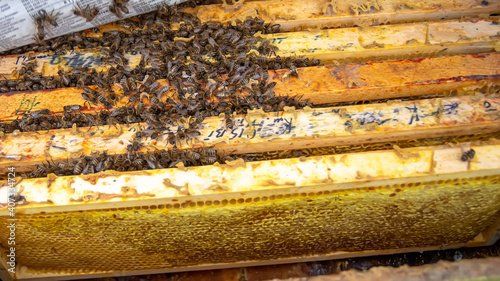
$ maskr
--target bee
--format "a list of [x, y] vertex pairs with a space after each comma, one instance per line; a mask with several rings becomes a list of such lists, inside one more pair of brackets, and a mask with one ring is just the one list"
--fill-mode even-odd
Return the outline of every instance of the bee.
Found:
[[22, 201], [23, 203], [23, 204], [27, 202], [25, 201], [27, 201], [25, 197], [21, 195], [17, 195], [12, 194], [8, 195], [12, 198], [12, 201], [13, 199], [16, 203]]
[[179, 150], [175, 144], [174, 145], [170, 153], [171, 158], [173, 159], [177, 159], [179, 156]]
[[127, 95], [129, 94], [130, 90], [128, 81], [126, 77], [125, 76], [120, 80], [120, 84], [122, 88], [124, 94]]
[[209, 157], [216, 157], [217, 153], [217, 150], [216, 150], [212, 148], [207, 148], [209, 149], [204, 149], [202, 154], [204, 155], [202, 156]]
[[206, 164], [213, 165], [216, 161], [217, 163], [217, 159], [216, 157], [208, 156], [209, 157], [204, 157], [202, 161], [202, 162]]
[[73, 170], [73, 174], [78, 175], [82, 173], [87, 163], [87, 161], [84, 156], [83, 158], [82, 158], [78, 161]]
[[471, 149], [463, 153], [461, 157], [461, 161], [464, 161], [465, 162], [470, 160], [474, 158], [475, 154], [475, 150]]
[[164, 94], [170, 90], [170, 86], [164, 86], [162, 87], [161, 87], [157, 90], [156, 91], [154, 94], [158, 99], [162, 99], [161, 98]]
[[33, 37], [36, 43], [41, 43], [45, 38], [45, 30], [43, 24], [38, 22], [35, 19], [35, 24], [37, 32], [36, 33]]
[[265, 33], [271, 34], [278, 33], [279, 33], [280, 29], [280, 24], [273, 24], [269, 23], [265, 28]]
[[154, 95], [150, 97], [150, 99], [152, 103], [157, 104], [160, 102], [158, 98], [159, 97], [157, 97]]
[[152, 83], [147, 87], [147, 91], [150, 93], [154, 92], [159, 87], [160, 83], [157, 81], [156, 81]]
[[57, 20], [59, 16], [62, 13], [58, 12], [55, 14], [54, 15], [54, 10], [49, 14], [44, 10], [43, 9], [39, 11], [42, 12], [43, 10], [42, 17], [46, 18], [45, 19], [45, 21], [54, 27], [58, 27]]
[[72, 11], [74, 15], [82, 17], [86, 19], [86, 22], [90, 22], [91, 21], [98, 15], [99, 11], [98, 7], [92, 6], [91, 8], [89, 3], [85, 8], [82, 9], [77, 3], [73, 10]]
[[201, 158], [201, 154], [195, 151], [192, 151], [190, 150], [186, 152], [186, 160], [192, 164], [192, 165], [196, 165], [197, 163]]
[[114, 160], [114, 164], [115, 166], [119, 166], [124, 162], [125, 158], [123, 155], [119, 155], [115, 157]]
[[136, 109], [136, 113], [138, 114], [142, 114], [145, 110], [145, 106], [143, 102], [141, 101], [140, 100], [137, 104]]
[[42, 9], [38, 11], [38, 15], [34, 16], [34, 21], [37, 31], [37, 32], [34, 37], [37, 42], [38, 43], [44, 40], [45, 38], [45, 28], [49, 25], [54, 27], [58, 27], [57, 21], [58, 17], [60, 14], [59, 12], [55, 14], [54, 15], [54, 11], [53, 11], [49, 14], [43, 9]]
[[226, 130], [230, 130], [232, 131], [234, 127], [234, 121], [231, 116], [227, 115], [225, 121]]
[[141, 147], [142, 146], [140, 142], [136, 141], [133, 141], [133, 143], [127, 146], [128, 151], [138, 151]]
[[68, 106], [64, 106], [63, 108], [65, 112], [71, 113], [79, 111], [82, 107], [81, 105], [66, 105]]
[[22, 66], [18, 73], [19, 76], [22, 76], [26, 74], [30, 74], [34, 71], [38, 64], [36, 59], [32, 59], [32, 60], [25, 62], [22, 63]]
[[61, 173], [62, 173], [70, 167], [69, 161], [61, 161], [57, 163], [57, 167]]
[[135, 113], [135, 108], [132, 106], [127, 106], [126, 109], [127, 114], [133, 117], [134, 117]]
[[157, 161], [156, 157], [152, 154], [150, 154], [146, 157], [146, 161], [150, 169], [156, 169], [157, 167]]
[[104, 161], [103, 164], [103, 170], [105, 170], [109, 169], [113, 166], [114, 162], [114, 159], [105, 152], [103, 154]]
[[199, 131], [199, 130], [194, 129], [190, 128], [185, 130], [185, 133], [188, 139], [194, 139], [199, 136], [202, 134]]
[[188, 137], [185, 132], [185, 129], [180, 126], [179, 126], [177, 130], [177, 138], [180, 142], [185, 141], [187, 142], [188, 138]]
[[320, 60], [319, 59], [315, 59], [317, 60], [313, 60], [311, 63], [311, 66], [316, 66], [320, 65]]
[[169, 132], [171, 133], [168, 133], [167, 141], [170, 145], [174, 145], [175, 146], [177, 142], [177, 138], [176, 134], [172, 133], [174, 132]]
[[291, 75], [294, 76], [298, 76], [297, 67], [293, 64], [291, 64], [290, 69], [290, 71], [289, 69]]
[[34, 111], [30, 113], [30, 117], [33, 119], [37, 119], [41, 117], [43, 117], [49, 114], [50, 114], [50, 110], [48, 109], [42, 109], [44, 110], [40, 110]]
[[[71, 80], [66, 74], [64, 71], [65, 70], [59, 70], [58, 73], [62, 80], [64, 86], [68, 87], [70, 85], [71, 81]], [[83, 88], [86, 92], [88, 92], [84, 89], [87, 88], [93, 91], [93, 90], [89, 88], [84, 86]]]
[[160, 156], [162, 160], [167, 161], [171, 161], [171, 157], [169, 153], [167, 152], [169, 151], [163, 150], [162, 149]]
[[95, 167], [99, 164], [100, 160], [100, 156], [98, 152], [93, 152], [93, 154], [90, 158], [90, 165], [94, 166]]
[[123, 18], [123, 14], [127, 14], [129, 11], [126, 5], [128, 5], [127, 4], [129, 0], [112, 0], [112, 4], [109, 7], [109, 11], [119, 18]]
[[115, 117], [125, 115], [127, 114], [127, 107], [120, 107], [113, 109], [110, 114], [110, 117]]
[[39, 175], [43, 175], [46, 174], [46, 168], [43, 166], [37, 165], [36, 168], [37, 168], [37, 172]]
[[137, 157], [132, 161], [132, 165], [133, 165], [139, 168], [143, 168], [141, 167], [144, 165], [144, 161], [141, 157]]

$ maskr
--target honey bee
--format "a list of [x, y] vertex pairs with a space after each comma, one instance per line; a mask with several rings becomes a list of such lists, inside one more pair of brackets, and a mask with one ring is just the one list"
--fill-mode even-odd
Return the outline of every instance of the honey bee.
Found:
[[65, 112], [71, 113], [79, 111], [82, 107], [81, 105], [67, 105], [69, 106], [64, 106], [63, 108]]
[[128, 9], [127, 7], [127, 4], [129, 0], [112, 0], [112, 4], [109, 7], [109, 11], [119, 18], [121, 18], [130, 11]]
[[179, 150], [175, 144], [174, 143], [174, 147], [173, 145], [171, 152], [170, 150], [170, 155], [172, 159], [177, 159], [179, 156]]
[[91, 158], [90, 156], [90, 160], [89, 164], [95, 167], [96, 166], [99, 164], [100, 160], [100, 156], [99, 152], [93, 152]]
[[36, 43], [41, 43], [45, 38], [45, 29], [43, 23], [40, 18], [35, 18], [36, 33], [33, 37]]
[[37, 15], [33, 17], [37, 32], [34, 37], [37, 42], [38, 43], [44, 40], [45, 38], [45, 28], [49, 25], [54, 27], [58, 27], [57, 19], [60, 14], [60, 12], [59, 12], [55, 14], [53, 10], [49, 15], [44, 9], [40, 9], [42, 10], [39, 10]]
[[58, 27], [57, 19], [61, 13], [59, 12], [58, 11], [55, 15], [54, 12], [54, 10], [49, 14], [44, 10], [43, 9], [39, 11], [42, 12], [43, 10], [42, 16], [46, 22], [53, 26], [54, 27]]
[[87, 164], [87, 161], [84, 156], [83, 158], [80, 159], [74, 167], [73, 172], [73, 174], [78, 175], [82, 173]]
[[43, 117], [49, 114], [50, 114], [50, 110], [48, 109], [42, 109], [44, 110], [40, 110], [34, 111], [30, 113], [30, 117], [33, 119], [37, 119], [41, 117]]
[[21, 200], [23, 204], [27, 202], [25, 201], [27, 201], [25, 197], [21, 195], [17, 195], [12, 194], [8, 195], [17, 203], [17, 202], [21, 202]]
[[207, 156], [202, 159], [202, 163], [211, 165], [216, 164], [214, 163], [218, 161], [216, 157], [211, 156]]
[[289, 71], [292, 76], [298, 76], [297, 67], [293, 64], [291, 64], [290, 69]]
[[137, 167], [140, 168], [142, 168], [143, 164], [144, 166], [144, 161], [141, 157], [137, 157], [133, 160], [132, 164]]
[[227, 115], [225, 121], [226, 130], [230, 130], [232, 131], [234, 127], [234, 122], [233, 118], [229, 115]]
[[92, 6], [91, 8], [89, 3], [85, 8], [82, 9], [79, 5], [78, 2], [72, 11], [74, 15], [82, 17], [86, 19], [86, 22], [90, 22], [91, 21], [98, 15], [99, 11], [98, 7]]
[[265, 33], [272, 34], [281, 32], [280, 31], [280, 26], [281, 28], [280, 24], [273, 24], [269, 23], [265, 28]]
[[217, 153], [217, 150], [216, 150], [212, 148], [206, 148], [208, 149], [204, 149], [202, 154], [203, 154], [204, 157], [216, 157]]
[[167, 161], [171, 161], [171, 157], [169, 153], [167, 152], [169, 151], [163, 150], [162, 149], [160, 156], [162, 160]]
[[133, 141], [133, 143], [127, 146], [128, 151], [132, 152], [133, 151], [137, 151], [142, 147], [141, 143], [137, 141]]
[[115, 161], [114, 161], [113, 157], [109, 156], [105, 151], [103, 155], [104, 160], [103, 165], [103, 170], [107, 170], [111, 168], [113, 165]]
[[[59, 70], [58, 73], [62, 80], [63, 84], [63, 85], [67, 87], [71, 83], [71, 79], [68, 77], [64, 71], [65, 70]], [[84, 86], [84, 91], [86, 87]], [[89, 90], [90, 88], [87, 87]]]
[[177, 137], [175, 133], [171, 132], [168, 133], [167, 142], [171, 145], [176, 145], [177, 141]]
[[162, 87], [161, 87], [157, 90], [156, 91], [154, 94], [158, 99], [162, 99], [161, 98], [164, 94], [170, 90], [170, 86], [164, 86]]
[[156, 157], [152, 154], [149, 154], [146, 159], [146, 161], [150, 169], [156, 169], [157, 167], [157, 161]]
[[474, 158], [475, 154], [475, 150], [471, 149], [463, 153], [461, 157], [461, 161], [466, 162]]

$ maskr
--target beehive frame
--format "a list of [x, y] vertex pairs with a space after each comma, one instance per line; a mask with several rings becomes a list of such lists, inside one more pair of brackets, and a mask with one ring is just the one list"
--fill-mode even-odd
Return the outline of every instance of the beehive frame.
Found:
[[[230, 267], [236, 265], [254, 265], [485, 245], [493, 244], [500, 237], [500, 142], [494, 139], [489, 141], [387, 150], [245, 163], [239, 160], [223, 165], [123, 173], [109, 172], [86, 176], [56, 177], [14, 181], [28, 202], [16, 207], [19, 266], [15, 276], [1, 270], [2, 277], [22, 280], [83, 278]], [[256, 112], [240, 117], [242, 126], [251, 119], [304, 119], [310, 123], [294, 124], [299, 131], [278, 137], [259, 136], [254, 142], [235, 138], [203, 143], [233, 154], [345, 144], [364, 144], [383, 141], [498, 132], [500, 104], [496, 92], [499, 77], [497, 53], [486, 53], [498, 50], [498, 20], [485, 15], [499, 10], [496, 3], [486, 7], [478, 1], [466, 1], [452, 8], [441, 3], [415, 5], [400, 1], [360, 1], [350, 4], [320, 1], [307, 7], [312, 11], [332, 9], [337, 14], [300, 18], [291, 10], [304, 8], [302, 3], [293, 2], [288, 16], [272, 12], [280, 0], [245, 2], [241, 7], [213, 5], [190, 10], [202, 18], [230, 22], [262, 9], [266, 21], [281, 23], [287, 33], [270, 36], [284, 56], [294, 54], [321, 59], [332, 66], [299, 69], [299, 78], [291, 78], [286, 71], [275, 71], [273, 79], [278, 83], [277, 94], [305, 94], [315, 105], [445, 93], [440, 98], [367, 105], [298, 110], [290, 109], [284, 114], [275, 115]], [[17, 155], [31, 160], [21, 162], [5, 156], [0, 162], [2, 172], [22, 162], [19, 170], [31, 168], [48, 155], [22, 152], [21, 139], [27, 144], [43, 143], [48, 136], [88, 137], [79, 131], [55, 130], [40, 136], [28, 133], [2, 135], [2, 156]], [[40, 96], [39, 103], [57, 113], [67, 104], [83, 104], [75, 88], [0, 95], [7, 105], [0, 113], [1, 121], [13, 120], [33, 94]], [[430, 112], [420, 123], [404, 122], [415, 118], [411, 111], [401, 114], [395, 124], [369, 124], [353, 116], [417, 106]], [[42, 75], [51, 75], [70, 61], [100, 55], [94, 51], [88, 50], [51, 65], [56, 56], [40, 54]], [[8, 56], [0, 59], [0, 72], [8, 76], [23, 57]], [[112, 129], [95, 140], [128, 139], [127, 133], [117, 134]], [[351, 120], [351, 125], [313, 131], [328, 125], [333, 119]], [[5, 208], [0, 211], [0, 228], [6, 229], [9, 211]], [[206, 122], [207, 135], [223, 122], [215, 118]], [[461, 161], [461, 155], [472, 148], [477, 152], [473, 160]], [[337, 25], [345, 28], [320, 31], [300, 31], [305, 29], [328, 28]], [[386, 73], [398, 74], [403, 71], [408, 75], [396, 81]], [[69, 156], [69, 151], [61, 154], [53, 153], [49, 157], [63, 159]], [[8, 233], [1, 232], [0, 245], [7, 245]], [[369, 3], [379, 5], [366, 14], [362, 9]], [[91, 145], [83, 149], [103, 151], [106, 146]], [[301, 41], [315, 45], [314, 50], [296, 45]], [[62, 93], [67, 94], [68, 100], [54, 103]], [[444, 108], [457, 102], [453, 115]], [[480, 16], [484, 18], [459, 20], [459, 16]], [[377, 22], [399, 24], [365, 27]], [[4, 268], [9, 268], [5, 254], [0, 261]], [[447, 19], [446, 20], [409, 24], [405, 22]], [[395, 32], [409, 37], [390, 39]], [[332, 37], [344, 42], [333, 47]], [[247, 135], [257, 128], [243, 128]], [[5, 181], [0, 190], [7, 197]], [[388, 58], [404, 60], [377, 62]], [[449, 65], [446, 71], [435, 67]], [[117, 29], [113, 24], [103, 28]], [[318, 81], [329, 75], [325, 83]], [[84, 239], [94, 243], [86, 246]], [[131, 65], [138, 61], [131, 57]], [[444, 5], [439, 11], [435, 5]]]
[[[84, 191], [86, 184], [100, 190], [111, 181], [126, 182], [138, 176], [136, 172], [122, 174], [106, 173], [74, 180], [63, 178], [55, 179], [51, 184], [52, 194], [68, 198], [80, 194], [82, 199], [57, 207], [52, 204], [42, 203], [18, 208], [16, 214], [18, 250], [21, 265], [20, 276], [43, 277], [43, 273], [69, 275], [84, 272], [96, 274], [116, 271], [122, 268], [134, 268], [128, 273], [144, 272], [160, 268], [165, 271], [222, 267], [235, 262], [247, 264], [261, 264], [266, 261], [308, 260], [430, 249], [486, 245], [494, 242], [498, 232], [499, 181], [498, 172], [500, 165], [497, 144], [473, 146], [477, 153], [477, 161], [465, 164], [457, 158], [466, 147], [437, 147], [363, 153], [239, 164], [188, 168], [184, 173], [175, 169], [152, 171], [143, 181], [155, 182], [155, 178], [168, 179], [176, 183], [191, 174], [189, 183], [194, 181], [193, 175], [204, 178], [211, 174], [225, 174], [227, 187], [222, 184], [213, 191], [188, 186], [189, 196], [166, 196], [156, 189], [148, 191], [128, 189], [129, 196], [123, 194]], [[37, 179], [19, 183], [27, 197], [34, 196], [46, 188]], [[48, 264], [61, 270], [43, 271], [41, 264]], [[90, 195], [100, 203], [79, 203]], [[235, 183], [250, 180], [254, 178], [252, 188]], [[2, 227], [7, 227], [6, 211], [2, 211]], [[314, 170], [331, 171], [322, 175], [313, 174]], [[288, 177], [274, 175], [273, 171], [287, 173]], [[136, 269], [136, 260], [148, 260]], [[75, 193], [70, 196], [67, 179]], [[300, 174], [293, 170], [303, 171], [294, 181], [291, 175]], [[108, 259], [100, 254], [117, 253]], [[158, 199], [135, 199], [151, 195]], [[380, 163], [388, 163], [387, 167], [374, 168]], [[124, 256], [137, 256], [131, 260], [119, 258]], [[295, 243], [306, 243], [304, 247], [294, 247]], [[0, 239], [4, 245], [7, 238], [5, 233]], [[32, 266], [23, 268], [23, 259]], [[243, 174], [250, 174], [250, 178], [241, 179]], [[278, 231], [275, 238], [270, 234]], [[391, 176], [399, 173], [398, 179]], [[103, 262], [93, 262], [94, 258]], [[109, 200], [114, 197], [122, 200]]]

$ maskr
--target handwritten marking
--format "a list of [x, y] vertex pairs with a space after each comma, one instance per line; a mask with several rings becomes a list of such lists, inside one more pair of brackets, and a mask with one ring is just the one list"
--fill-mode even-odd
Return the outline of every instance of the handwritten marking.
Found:
[[498, 111], [496, 110], [498, 109], [492, 108], [491, 107], [491, 103], [487, 101], [484, 101], [483, 103], [483, 107], [484, 107], [486, 112]]
[[446, 103], [443, 107], [443, 112], [448, 115], [454, 115], [458, 114], [458, 110], [457, 110], [460, 104], [461, 103], [456, 102], [455, 103], [447, 104]]
[[52, 148], [58, 149], [59, 150], [66, 151], [68, 150], [64, 147], [58, 146], [53, 145]]
[[435, 111], [428, 114], [423, 114], [421, 109], [418, 107], [417, 107], [415, 102], [414, 102], [412, 107], [404, 107], [407, 109], [412, 113], [412, 115], [408, 124], [412, 126], [413, 122], [418, 122], [427, 117], [434, 116], [438, 114], [439, 109]]
[[278, 38], [273, 38], [272, 40], [272, 44], [276, 44], [275, 43], [279, 44], [284, 40], [288, 39], [288, 37], [276, 37]]
[[[36, 97], [35, 95], [32, 103], [30, 99], [26, 99], [26, 95], [24, 95], [22, 100], [16, 112], [15, 111], [15, 115], [20, 114], [23, 114], [30, 113], [32, 109], [42, 102], [36, 102], [37, 96]], [[26, 110], [25, 110], [21, 113], [20, 112], [22, 108], [25, 104], [26, 106]]]

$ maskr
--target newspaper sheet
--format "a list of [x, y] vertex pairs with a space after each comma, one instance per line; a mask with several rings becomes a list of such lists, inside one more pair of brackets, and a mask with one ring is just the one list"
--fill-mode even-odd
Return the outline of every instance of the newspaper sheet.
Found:
[[[0, 52], [29, 44], [35, 42], [35, 36], [38, 30], [33, 19], [38, 15], [45, 13], [54, 15], [59, 13], [57, 20], [57, 28], [47, 24], [44, 29], [45, 33], [45, 39], [47, 39], [109, 23], [120, 19], [108, 10], [113, 0], [0, 0]], [[129, 0], [126, 6], [129, 12], [122, 17], [126, 18], [156, 10], [160, 4], [172, 5], [179, 4], [188, 0]], [[73, 13], [73, 9], [78, 7], [83, 8], [88, 6], [91, 7], [97, 7], [99, 10], [98, 14], [92, 21], [87, 22], [85, 18], [78, 16]]]

